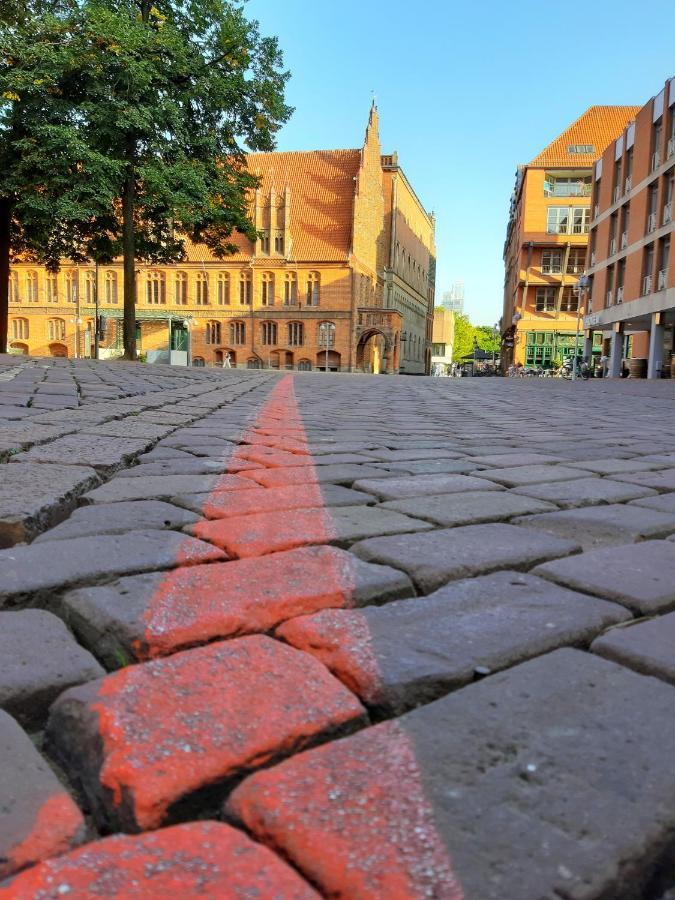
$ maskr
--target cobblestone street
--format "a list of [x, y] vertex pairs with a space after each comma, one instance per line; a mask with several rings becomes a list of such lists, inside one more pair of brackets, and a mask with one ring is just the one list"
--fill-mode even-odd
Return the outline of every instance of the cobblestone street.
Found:
[[675, 874], [675, 381], [377, 377], [154, 366], [3, 356], [0, 370], [0, 898], [175, 897], [300, 898], [441, 898], [445, 900], [672, 900]]

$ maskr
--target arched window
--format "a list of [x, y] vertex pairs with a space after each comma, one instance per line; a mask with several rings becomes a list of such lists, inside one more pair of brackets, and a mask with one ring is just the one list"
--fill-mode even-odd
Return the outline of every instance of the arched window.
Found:
[[26, 300], [29, 302], [38, 302], [38, 275], [36, 271], [30, 271], [26, 273]]
[[188, 299], [188, 281], [187, 274], [182, 271], [175, 272], [174, 295], [175, 305], [187, 305]]
[[247, 271], [243, 271], [240, 276], [239, 289], [239, 299], [240, 305], [251, 305], [252, 295], [252, 286], [251, 273]]
[[246, 338], [246, 326], [244, 322], [235, 321], [235, 322], [230, 323], [230, 343], [233, 345], [244, 345]]
[[288, 324], [288, 346], [302, 346], [304, 343], [304, 326], [302, 322], [292, 322]]
[[217, 299], [218, 305], [224, 306], [225, 305], [229, 306], [231, 302], [230, 295], [230, 275], [226, 272], [219, 272], [218, 276]]
[[290, 272], [286, 274], [284, 281], [284, 305], [289, 306], [297, 304], [297, 278], [295, 273]]
[[261, 278], [261, 304], [264, 306], [274, 306], [274, 274], [267, 272], [263, 272]]
[[48, 330], [49, 340], [65, 340], [65, 320], [60, 318], [53, 318], [48, 320]]
[[204, 367], [205, 365], [205, 361], [203, 357], [197, 356], [193, 358], [192, 363], [193, 367]]
[[252, 357], [247, 360], [247, 369], [261, 369], [261, 364], [259, 359]]
[[105, 275], [104, 286], [104, 302], [107, 304], [118, 304], [118, 277], [116, 271], [108, 270]]
[[278, 342], [278, 328], [276, 322], [263, 322], [261, 327], [262, 335], [262, 344], [266, 346], [275, 346]]
[[300, 359], [298, 363], [297, 367], [299, 371], [312, 371], [312, 364], [310, 360], [306, 359]]
[[146, 280], [146, 300], [148, 304], [153, 305], [166, 304], [166, 281], [164, 273], [156, 270], [147, 271]]
[[12, 322], [12, 338], [15, 340], [27, 339], [29, 336], [29, 326], [28, 319], [24, 318], [15, 318]]
[[320, 297], [320, 276], [318, 272], [309, 272], [307, 279], [306, 306], [318, 306]]
[[221, 323], [217, 321], [213, 320], [206, 323], [206, 344], [221, 344]]
[[68, 270], [65, 275], [65, 296], [66, 302], [73, 303], [77, 303], [78, 296], [79, 282], [77, 270]]
[[85, 273], [85, 301], [86, 305], [95, 305], [95, 295], [96, 283], [95, 272], [91, 270], [87, 270]]
[[319, 326], [319, 346], [325, 349], [329, 349], [335, 347], [335, 333], [336, 327], [334, 323], [330, 322], [322, 322]]
[[17, 272], [10, 273], [9, 286], [9, 301], [15, 303], [20, 303], [19, 277]]
[[46, 301], [49, 303], [58, 303], [58, 279], [56, 273], [46, 273], [45, 286]]
[[197, 272], [196, 277], [196, 305], [209, 305], [209, 286], [207, 273], [203, 272]]

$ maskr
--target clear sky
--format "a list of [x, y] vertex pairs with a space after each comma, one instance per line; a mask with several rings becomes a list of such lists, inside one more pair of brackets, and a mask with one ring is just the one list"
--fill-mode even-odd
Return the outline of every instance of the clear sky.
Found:
[[279, 136], [279, 150], [360, 147], [374, 91], [379, 109], [382, 152], [399, 151], [399, 161], [426, 208], [437, 215], [437, 300], [457, 280], [465, 280], [466, 310], [475, 324], [493, 324], [501, 314], [503, 277], [502, 250], [510, 195], [517, 164], [531, 159], [591, 104], [642, 104], [661, 89], [666, 78], [675, 75], [675, 0], [652, 0], [647, 4], [615, 0], [595, 0], [587, 3], [547, 4], [530, 0], [470, 0], [461, 4], [439, 0], [388, 0], [249, 0], [246, 14], [259, 20], [263, 34], [277, 34], [292, 76], [286, 96], [296, 111]]

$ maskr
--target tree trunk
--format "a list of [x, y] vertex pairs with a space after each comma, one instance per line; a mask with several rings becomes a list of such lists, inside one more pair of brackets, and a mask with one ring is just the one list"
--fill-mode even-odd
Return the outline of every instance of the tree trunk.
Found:
[[124, 326], [123, 330], [124, 350], [124, 358], [131, 360], [136, 360], [136, 284], [135, 261], [135, 231], [134, 222], [135, 200], [135, 182], [133, 165], [130, 165], [128, 174], [125, 181], [122, 198], [123, 234], [123, 271], [124, 293]]
[[12, 204], [9, 198], [0, 198], [0, 353], [7, 353], [8, 335], [9, 291], [9, 282]]

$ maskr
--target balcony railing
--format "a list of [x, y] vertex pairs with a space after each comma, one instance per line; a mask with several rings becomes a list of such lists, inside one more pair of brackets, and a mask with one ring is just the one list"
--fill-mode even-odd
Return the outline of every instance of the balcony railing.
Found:
[[617, 288], [616, 297], [616, 301], [617, 305], [622, 303], [623, 302], [624, 294], [624, 288], [625, 287], [621, 286]]
[[593, 215], [594, 219], [598, 217], [599, 213], [599, 203], [595, 203], [593, 210]]
[[665, 225], [670, 223], [672, 219], [672, 201], [665, 204], [663, 210], [663, 224]]
[[660, 158], [660, 154], [658, 150], [652, 154], [651, 161], [651, 172], [655, 171], [659, 166], [661, 161]]
[[613, 305], [613, 292], [610, 290], [611, 291], [607, 291], [606, 298], [606, 307], [609, 307]]
[[657, 224], [657, 219], [656, 214], [657, 213], [653, 212], [648, 215], [647, 222], [647, 232], [650, 233], [656, 230]]
[[658, 272], [657, 285], [657, 290], [665, 290], [667, 283], [667, 270], [661, 270]]
[[652, 275], [644, 275], [642, 283], [642, 296], [645, 296], [651, 293], [652, 289]]
[[591, 266], [594, 266], [596, 262], [596, 251], [592, 251], [591, 254], [590, 260], [591, 264]]
[[628, 238], [627, 233], [625, 230], [621, 235], [620, 244], [620, 248], [621, 250], [625, 249], [628, 245]]
[[624, 193], [627, 194], [632, 190], [632, 176], [628, 176], [625, 180]]
[[613, 195], [613, 202], [616, 203], [620, 199], [621, 195], [621, 186], [617, 184], [614, 188]]
[[616, 238], [612, 238], [609, 243], [609, 254], [610, 256], [614, 255], [617, 251], [617, 249]]
[[562, 274], [562, 267], [560, 263], [556, 264], [543, 264], [541, 267], [541, 273], [548, 275], [558, 275]]
[[669, 158], [675, 155], [675, 135], [669, 139], [667, 147], [667, 157]]

